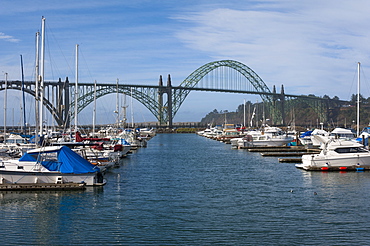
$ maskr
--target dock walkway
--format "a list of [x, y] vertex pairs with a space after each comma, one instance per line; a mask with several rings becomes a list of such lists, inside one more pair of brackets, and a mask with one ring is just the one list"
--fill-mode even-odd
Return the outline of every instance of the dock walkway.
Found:
[[63, 183], [59, 184], [49, 183], [31, 183], [27, 184], [0, 184], [0, 191], [19, 190], [19, 191], [36, 190], [81, 190], [86, 189], [85, 183]]
[[266, 157], [289, 157], [287, 158], [278, 158], [279, 162], [294, 163], [300, 163], [302, 162], [301, 157], [302, 155], [309, 154], [315, 154], [320, 152], [321, 150], [320, 149], [310, 148], [306, 148], [303, 146], [281, 146], [277, 147], [265, 146], [261, 146], [256, 147], [243, 147], [240, 149], [246, 149], [250, 152], [260, 152], [261, 156]]

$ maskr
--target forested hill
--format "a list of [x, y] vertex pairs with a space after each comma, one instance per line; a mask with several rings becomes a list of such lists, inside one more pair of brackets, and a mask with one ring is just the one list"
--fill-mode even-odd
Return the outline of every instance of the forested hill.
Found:
[[[246, 123], [248, 127], [254, 111], [253, 123], [252, 126], [261, 125], [264, 121], [271, 126], [271, 116], [268, 115], [267, 109], [264, 109], [263, 103], [256, 103], [254, 104], [249, 101], [244, 105], [242, 104], [238, 106], [235, 112], [229, 112], [226, 110], [218, 109], [220, 110], [215, 109], [211, 112], [201, 119], [201, 123], [216, 125], [221, 125], [225, 123], [242, 124]], [[327, 113], [327, 122], [323, 122], [325, 127], [331, 128], [336, 127], [340, 127], [355, 128], [357, 117], [357, 95], [352, 95], [351, 100], [347, 103], [333, 103], [329, 106], [329, 110]], [[320, 121], [319, 117], [309, 105], [305, 103], [297, 103], [291, 112], [285, 112], [285, 119], [286, 125], [293, 125], [308, 128], [315, 128], [320, 126]], [[366, 99], [360, 95], [360, 129], [370, 124], [370, 97]]]

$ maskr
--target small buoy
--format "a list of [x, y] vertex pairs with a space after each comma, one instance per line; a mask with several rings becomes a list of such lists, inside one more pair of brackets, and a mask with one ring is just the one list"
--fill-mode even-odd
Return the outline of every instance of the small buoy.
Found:
[[339, 167], [340, 170], [346, 170], [348, 168], [346, 167]]
[[362, 171], [366, 170], [362, 167], [360, 167], [355, 169], [358, 171]]
[[329, 168], [327, 167], [321, 167], [321, 170], [329, 170]]
[[291, 189], [290, 192], [293, 193], [293, 189]]

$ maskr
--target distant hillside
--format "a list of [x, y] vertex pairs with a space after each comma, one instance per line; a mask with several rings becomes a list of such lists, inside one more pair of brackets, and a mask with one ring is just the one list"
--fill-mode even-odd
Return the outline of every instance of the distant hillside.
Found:
[[[325, 127], [329, 128], [340, 127], [355, 128], [357, 118], [356, 113], [357, 115], [357, 95], [352, 95], [352, 100], [347, 103], [338, 104], [333, 101], [332, 105], [329, 105], [329, 110], [327, 113], [328, 122], [323, 122]], [[285, 122], [289, 125], [294, 125], [306, 128], [313, 128], [320, 127], [320, 124], [318, 116], [310, 106], [304, 103], [295, 105], [294, 112], [286, 112]], [[237, 107], [236, 112], [229, 112], [226, 110], [219, 110], [215, 109], [211, 112], [201, 119], [201, 123], [216, 125], [221, 125], [225, 123], [242, 124], [244, 123], [244, 105], [242, 104]], [[245, 106], [245, 122], [248, 127], [254, 110], [255, 115], [253, 121], [254, 128], [258, 122], [259, 127], [265, 119], [266, 123], [271, 125], [270, 119], [271, 117], [265, 113], [265, 118], [262, 113], [268, 111], [263, 109], [263, 103], [256, 103], [254, 104], [248, 101]], [[360, 129], [370, 124], [370, 97], [366, 99], [360, 95]]]

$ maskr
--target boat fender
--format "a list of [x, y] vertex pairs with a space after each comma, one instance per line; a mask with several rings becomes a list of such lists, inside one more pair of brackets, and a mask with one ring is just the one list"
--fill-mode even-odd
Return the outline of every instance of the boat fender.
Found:
[[114, 152], [121, 151], [122, 151], [122, 145], [117, 144], [117, 145], [114, 146]]

